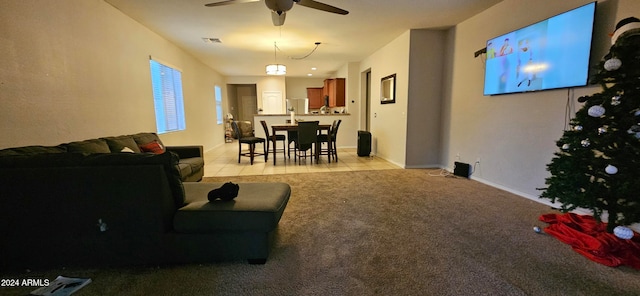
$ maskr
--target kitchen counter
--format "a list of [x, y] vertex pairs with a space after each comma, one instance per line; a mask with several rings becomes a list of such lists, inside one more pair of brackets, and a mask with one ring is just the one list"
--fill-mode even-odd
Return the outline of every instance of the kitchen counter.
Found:
[[[300, 114], [296, 113], [295, 115], [296, 117], [303, 116], [340, 116], [351, 115], [348, 113], [335, 113], [315, 114], [310, 114], [312, 113], [306, 114]], [[254, 114], [254, 116], [286, 116], [290, 117], [290, 114]]]

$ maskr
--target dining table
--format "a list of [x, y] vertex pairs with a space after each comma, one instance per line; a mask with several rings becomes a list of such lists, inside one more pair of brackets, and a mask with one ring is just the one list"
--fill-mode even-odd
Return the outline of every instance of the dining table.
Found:
[[[287, 123], [283, 124], [273, 124], [271, 125], [272, 131], [272, 135], [274, 135], [279, 131], [297, 131], [298, 127], [298, 123]], [[330, 124], [319, 124], [318, 127], [318, 131], [320, 132], [325, 131], [329, 131], [332, 125]], [[276, 143], [275, 137], [272, 138], [272, 139], [274, 147], [273, 152], [273, 160], [274, 166], [276, 163], [276, 151], [275, 147]]]

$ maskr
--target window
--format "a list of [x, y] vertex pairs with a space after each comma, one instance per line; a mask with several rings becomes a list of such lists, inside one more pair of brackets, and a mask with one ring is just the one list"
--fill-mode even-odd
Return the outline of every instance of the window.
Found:
[[185, 130], [185, 121], [181, 76], [181, 72], [175, 69], [160, 63], [154, 60], [150, 60], [150, 64], [153, 92], [156, 120], [157, 131], [159, 134], [168, 132]]
[[221, 89], [219, 86], [215, 86], [215, 96], [216, 110], [217, 124], [220, 125], [223, 123], [223, 117], [222, 102], [222, 98]]

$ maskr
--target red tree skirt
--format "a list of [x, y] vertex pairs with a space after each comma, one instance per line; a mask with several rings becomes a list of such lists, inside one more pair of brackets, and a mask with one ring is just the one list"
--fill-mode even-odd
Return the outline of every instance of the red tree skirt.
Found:
[[565, 243], [571, 245], [574, 250], [593, 261], [609, 266], [616, 266], [625, 265], [630, 266], [636, 269], [640, 269], [640, 235], [634, 231], [634, 237], [628, 240], [618, 238], [614, 234], [606, 232], [607, 223], [601, 222], [597, 222], [592, 216], [586, 215], [579, 215], [570, 213], [564, 214], [545, 214], [540, 216], [538, 220], [551, 224], [543, 230]]

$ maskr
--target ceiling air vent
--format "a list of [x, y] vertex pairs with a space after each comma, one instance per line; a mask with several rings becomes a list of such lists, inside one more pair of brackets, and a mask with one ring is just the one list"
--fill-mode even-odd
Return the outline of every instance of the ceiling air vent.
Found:
[[222, 43], [220, 39], [218, 38], [211, 38], [205, 37], [201, 39], [206, 43]]

